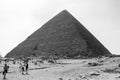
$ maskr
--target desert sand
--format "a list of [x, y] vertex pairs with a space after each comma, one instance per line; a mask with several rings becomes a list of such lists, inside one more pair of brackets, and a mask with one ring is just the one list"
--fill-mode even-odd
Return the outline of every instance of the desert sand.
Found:
[[[47, 62], [36, 65], [30, 61], [29, 62], [29, 70], [28, 72], [29, 74], [22, 75], [19, 68], [19, 64], [13, 64], [10, 62], [8, 63], [10, 67], [7, 75], [7, 79], [5, 80], [120, 80], [120, 70], [119, 65], [120, 61], [120, 57], [111, 58], [106, 57], [99, 59], [95, 58], [89, 59], [63, 59], [57, 60], [57, 63], [53, 64], [54, 63], [49, 63]], [[4, 79], [2, 74], [4, 62], [3, 61], [0, 65], [0, 80]]]

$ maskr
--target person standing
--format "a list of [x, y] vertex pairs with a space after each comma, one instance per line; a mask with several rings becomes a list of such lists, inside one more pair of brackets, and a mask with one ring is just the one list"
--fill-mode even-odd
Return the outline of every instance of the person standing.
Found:
[[28, 63], [29, 59], [28, 59], [24, 61], [25, 67], [25, 71], [27, 75], [28, 73], [29, 64]]
[[27, 61], [25, 68], [26, 66], [26, 74], [28, 74], [28, 68], [29, 66]]
[[3, 69], [3, 77], [4, 75], [3, 79], [6, 79], [6, 75], [8, 72], [9, 67], [5, 62]]
[[24, 66], [21, 62], [19, 68], [21, 69], [19, 70], [23, 73], [21, 74], [24, 75]]

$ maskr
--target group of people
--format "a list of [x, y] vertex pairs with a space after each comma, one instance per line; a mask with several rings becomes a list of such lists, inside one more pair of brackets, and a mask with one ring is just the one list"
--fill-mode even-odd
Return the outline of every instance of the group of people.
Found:
[[[19, 69], [20, 67], [20, 72], [22, 72], [22, 75], [27, 74], [28, 74], [28, 69], [29, 67], [28, 60], [25, 61], [21, 63], [20, 64]], [[3, 69], [3, 79], [6, 79], [6, 74], [7, 74], [9, 69], [9, 65], [5, 62]]]
[[21, 62], [19, 67], [20, 69], [20, 70], [22, 73], [22, 75], [27, 74], [28, 74], [28, 62], [24, 62], [23, 65]]

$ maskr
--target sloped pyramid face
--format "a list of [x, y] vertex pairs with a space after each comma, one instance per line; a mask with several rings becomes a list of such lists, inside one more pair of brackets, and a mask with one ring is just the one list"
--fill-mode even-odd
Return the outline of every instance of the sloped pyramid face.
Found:
[[80, 23], [67, 11], [65, 10], [61, 12], [60, 13], [50, 20], [39, 29], [31, 35], [24, 41], [21, 43], [5, 56], [8, 57], [22, 57], [34, 55], [39, 56], [50, 56], [67, 57], [72, 58], [79, 57], [83, 57], [81, 56], [88, 57], [96, 57], [102, 55], [100, 56], [109, 55], [111, 54], [96, 38]]

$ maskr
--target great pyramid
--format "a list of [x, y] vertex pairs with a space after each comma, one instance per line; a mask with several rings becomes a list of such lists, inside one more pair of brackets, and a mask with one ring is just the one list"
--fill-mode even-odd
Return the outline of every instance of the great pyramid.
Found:
[[50, 56], [65, 57], [69, 58], [84, 57], [93, 57], [102, 56], [106, 56], [111, 54], [94, 36], [78, 21], [66, 10], [64, 10], [50, 20], [39, 29], [29, 36], [26, 40], [21, 43], [6, 55], [6, 57], [12, 57], [17, 58], [22, 57], [35, 55], [38, 56]]

